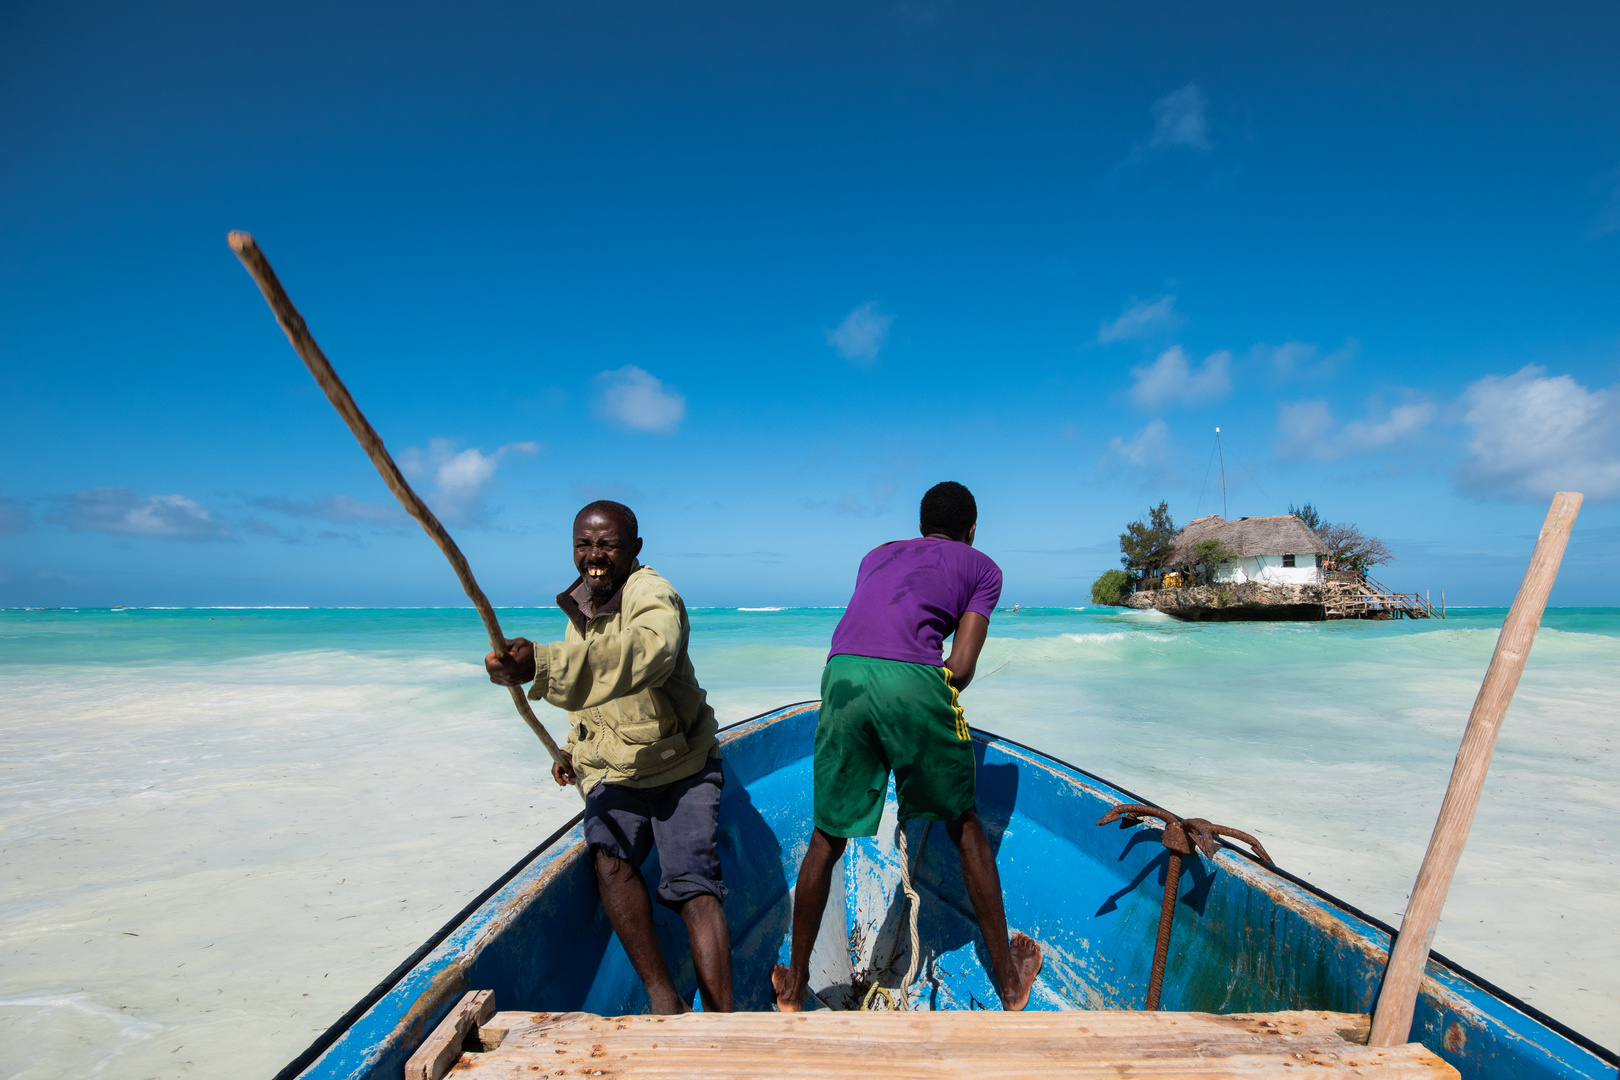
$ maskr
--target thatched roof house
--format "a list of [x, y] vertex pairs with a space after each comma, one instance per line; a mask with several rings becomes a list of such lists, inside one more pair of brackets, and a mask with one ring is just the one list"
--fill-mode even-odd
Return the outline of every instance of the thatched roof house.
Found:
[[1213, 567], [1212, 579], [1216, 581], [1306, 584], [1321, 581], [1321, 557], [1329, 553], [1327, 545], [1297, 516], [1247, 517], [1230, 522], [1217, 515], [1207, 515], [1193, 520], [1176, 536], [1166, 566], [1191, 568], [1205, 561], [1196, 548], [1204, 541], [1219, 541], [1233, 557]]

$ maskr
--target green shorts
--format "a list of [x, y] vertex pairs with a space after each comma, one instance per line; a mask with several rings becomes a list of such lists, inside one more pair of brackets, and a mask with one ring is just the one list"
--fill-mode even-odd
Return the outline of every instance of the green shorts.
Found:
[[895, 776], [900, 820], [955, 820], [975, 807], [975, 766], [972, 740], [947, 669], [892, 660], [837, 654], [825, 666], [821, 687], [822, 702], [815, 742], [814, 771], [814, 825], [826, 834], [843, 838], [877, 835], [891, 769]]

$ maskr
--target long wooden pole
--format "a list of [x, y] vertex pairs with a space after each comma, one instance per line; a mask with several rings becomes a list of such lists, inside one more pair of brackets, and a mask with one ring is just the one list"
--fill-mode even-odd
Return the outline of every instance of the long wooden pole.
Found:
[[1556, 493], [1534, 549], [1528, 569], [1502, 629], [1462, 739], [1451, 778], [1390, 959], [1373, 1018], [1369, 1040], [1370, 1046], [1391, 1046], [1408, 1042], [1418, 992], [1449, 887], [1466, 843], [1502, 721], [1520, 679], [1582, 500], [1580, 493]]
[[[227, 240], [262, 292], [292, 346], [361, 445], [393, 494], [443, 552], [482, 620], [494, 652], [503, 659], [507, 654], [505, 639], [493, 609], [477, 583], [463, 554], [437, 518], [411, 487], [324, 354], [250, 233], [232, 230]], [[566, 758], [533, 712], [521, 687], [508, 688], [521, 718], [539, 738], [554, 762], [566, 765]]]

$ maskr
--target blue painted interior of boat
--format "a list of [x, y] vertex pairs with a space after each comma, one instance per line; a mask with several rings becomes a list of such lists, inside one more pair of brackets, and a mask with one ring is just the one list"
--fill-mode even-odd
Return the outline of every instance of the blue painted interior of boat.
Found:
[[[1046, 957], [1031, 1009], [1114, 1009], [1143, 1007], [1168, 858], [1153, 827], [1094, 824], [1112, 805], [1142, 799], [1016, 743], [974, 731], [979, 805], [1002, 875], [1009, 925], [1039, 941]], [[545, 847], [387, 988], [302, 1075], [323, 1080], [399, 1077], [406, 1059], [467, 989], [494, 989], [499, 1009], [620, 1014], [645, 1011], [647, 998], [601, 909], [578, 825]], [[1295, 1009], [1370, 1012], [1386, 962], [1389, 932], [1345, 906], [1229, 847], [1212, 858], [1186, 858], [1163, 989], [1162, 1008], [1223, 1013]], [[794, 879], [811, 832], [811, 757], [817, 709], [814, 703], [772, 712], [722, 733], [725, 773], [720, 842], [738, 1009], [771, 1009], [770, 966], [786, 957]], [[1431, 959], [1412, 1033], [1471, 1080], [1616, 1076], [1611, 1054], [1453, 968]], [[852, 1007], [872, 983], [897, 989], [909, 960], [892, 793], [879, 836], [850, 843], [811, 968], [817, 1006]], [[995, 1004], [981, 940], [964, 892], [957, 855], [940, 825], [909, 824], [907, 838], [920, 897], [918, 975], [909, 990], [915, 1008], [965, 1009]], [[684, 927], [678, 915], [656, 906], [655, 920], [675, 977], [688, 995], [696, 992]], [[642, 872], [657, 880], [655, 852]]]

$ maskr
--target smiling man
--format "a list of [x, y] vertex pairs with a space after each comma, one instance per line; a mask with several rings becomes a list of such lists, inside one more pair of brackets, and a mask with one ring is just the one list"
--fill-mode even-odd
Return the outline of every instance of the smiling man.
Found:
[[690, 940], [704, 1011], [733, 1010], [729, 931], [721, 905], [725, 895], [717, 847], [718, 810], [723, 783], [716, 720], [688, 655], [689, 623], [682, 599], [665, 579], [636, 560], [642, 545], [634, 512], [617, 502], [597, 501], [581, 509], [573, 525], [574, 562], [580, 577], [556, 599], [570, 623], [565, 640], [538, 646], [524, 638], [510, 639], [505, 661], [490, 653], [485, 662], [492, 682], [510, 687], [533, 681], [528, 697], [568, 710], [571, 727], [564, 751], [569, 765], [554, 764], [553, 776], [561, 786], [579, 779], [587, 794], [583, 827], [607, 916], [647, 990], [655, 1014], [688, 1011], [673, 983], [655, 933], [649, 892], [639, 868], [656, 844], [662, 868], [656, 899], [682, 915]]

